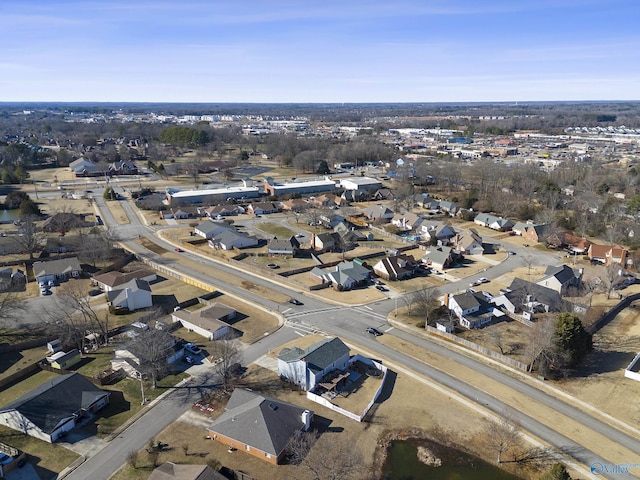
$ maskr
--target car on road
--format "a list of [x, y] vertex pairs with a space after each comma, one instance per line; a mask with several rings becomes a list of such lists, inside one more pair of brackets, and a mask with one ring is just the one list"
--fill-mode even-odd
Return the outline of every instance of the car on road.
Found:
[[200, 348], [194, 344], [192, 343], [187, 343], [184, 347], [185, 350], [193, 355], [198, 355], [202, 352]]
[[366, 328], [366, 332], [373, 335], [377, 337], [382, 335], [382, 332], [381, 332], [375, 328], [371, 327]]
[[478, 282], [483, 283], [488, 283], [489, 281], [490, 280], [484, 277], [482, 277], [478, 279]]
[[47, 289], [49, 288], [43, 287], [45, 288], [41, 288], [40, 292], [42, 296], [47, 296], [52, 294], [51, 290]]
[[291, 298], [287, 301], [291, 304], [296, 305], [303, 305], [303, 302], [300, 301], [294, 298]]
[[184, 252], [184, 250], [180, 248], [177, 247], [173, 250], [176, 250], [174, 251], [180, 253]]
[[472, 287], [481, 285], [481, 282], [478, 280], [475, 281], [470, 283], [469, 286]]
[[299, 233], [294, 236], [297, 238], [303, 238], [305, 235], [301, 233]]

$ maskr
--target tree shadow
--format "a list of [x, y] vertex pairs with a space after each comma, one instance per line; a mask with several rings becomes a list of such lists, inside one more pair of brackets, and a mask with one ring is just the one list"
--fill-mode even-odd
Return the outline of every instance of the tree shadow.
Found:
[[578, 367], [575, 372], [575, 376], [584, 378], [599, 374], [623, 370], [626, 368], [636, 355], [635, 353], [619, 351], [612, 351], [594, 350], [588, 355], [583, 364]]

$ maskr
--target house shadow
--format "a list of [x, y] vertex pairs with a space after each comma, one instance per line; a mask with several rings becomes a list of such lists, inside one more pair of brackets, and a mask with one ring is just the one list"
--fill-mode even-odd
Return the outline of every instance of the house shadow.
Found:
[[56, 478], [57, 472], [52, 471], [40, 465], [42, 459], [36, 455], [30, 454], [28, 456], [28, 463], [32, 465], [35, 471], [39, 478]]
[[[0, 354], [0, 373], [3, 373], [15, 364], [19, 363], [22, 360], [23, 356], [21, 353], [16, 351], [17, 352], [8, 352]], [[7, 345], [6, 343], [2, 343], [0, 346]]]
[[177, 299], [174, 294], [169, 294], [165, 295], [152, 295], [152, 303], [154, 306], [158, 306], [163, 308], [167, 311], [171, 311], [175, 307], [179, 305]]
[[105, 418], [109, 418], [124, 412], [131, 410], [131, 405], [129, 401], [125, 399], [123, 391], [113, 390], [106, 390], [110, 392], [109, 400], [109, 404], [99, 412], [99, 417]]
[[228, 324], [229, 325], [234, 325], [239, 322], [245, 319], [250, 318], [246, 314], [239, 312], [235, 311], [237, 312], [233, 318], [224, 320], [224, 322]]
[[598, 374], [624, 370], [637, 354], [633, 353], [620, 351], [611, 351], [593, 350], [587, 357], [584, 363], [576, 369], [575, 376], [585, 378]]
[[154, 285], [156, 284], [167, 280], [167, 278], [162, 276], [158, 274], [156, 274], [156, 278], [152, 281], [149, 282], [149, 285]]

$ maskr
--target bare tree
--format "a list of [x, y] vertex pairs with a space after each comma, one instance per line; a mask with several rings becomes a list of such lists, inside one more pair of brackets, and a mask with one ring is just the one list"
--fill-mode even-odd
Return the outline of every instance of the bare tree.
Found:
[[555, 327], [553, 319], [546, 317], [539, 320], [529, 331], [528, 343], [525, 352], [532, 367], [535, 362], [550, 349], [553, 343], [553, 339], [555, 334]]
[[438, 288], [423, 286], [423, 287], [415, 291], [411, 295], [412, 299], [411, 302], [413, 305], [417, 314], [424, 316], [426, 326], [431, 319], [432, 313], [439, 305], [440, 292]]
[[42, 244], [46, 236], [36, 225], [37, 216], [31, 215], [26, 215], [21, 220], [21, 224], [19, 228], [19, 235], [14, 237], [15, 242], [29, 255], [30, 260], [33, 260], [34, 254], [42, 248]]
[[502, 463], [504, 455], [515, 449], [519, 445], [520, 437], [520, 426], [513, 411], [505, 411], [502, 417], [489, 420], [486, 430], [485, 436], [488, 448], [497, 456], [497, 463]]
[[66, 206], [59, 209], [47, 220], [48, 224], [45, 229], [48, 231], [56, 232], [61, 236], [63, 236], [72, 229], [84, 226], [80, 217], [76, 214], [72, 208]]
[[7, 292], [0, 293], [0, 320], [11, 318], [24, 309], [24, 302], [13, 292], [9, 291]]
[[624, 282], [624, 278], [620, 274], [622, 267], [621, 265], [614, 263], [610, 263], [604, 268], [604, 273], [601, 278], [602, 280], [601, 284], [605, 289], [607, 294], [607, 298], [611, 298], [611, 293], [619, 286]]
[[365, 461], [358, 449], [354, 449], [350, 438], [342, 435], [335, 439], [332, 434], [331, 438], [325, 437], [321, 437], [317, 443], [306, 456], [300, 467], [301, 473], [305, 479], [318, 480], [356, 480], [367, 478], [367, 472], [363, 465], [365, 465]]
[[167, 358], [170, 351], [175, 344], [173, 337], [166, 331], [153, 328], [143, 332], [136, 340], [136, 348], [140, 356], [141, 367], [144, 372], [151, 377], [152, 383], [152, 388], [156, 390], [158, 381], [166, 372], [168, 367]]
[[82, 258], [95, 267], [97, 263], [105, 262], [113, 258], [114, 253], [114, 249], [119, 239], [118, 235], [111, 229], [92, 228], [90, 232], [80, 232], [82, 248], [80, 253]]
[[240, 360], [241, 354], [239, 343], [233, 335], [228, 334], [213, 342], [211, 350], [211, 355], [214, 360], [214, 369], [221, 379], [223, 388], [226, 392], [230, 387], [233, 376], [232, 371], [232, 366]]

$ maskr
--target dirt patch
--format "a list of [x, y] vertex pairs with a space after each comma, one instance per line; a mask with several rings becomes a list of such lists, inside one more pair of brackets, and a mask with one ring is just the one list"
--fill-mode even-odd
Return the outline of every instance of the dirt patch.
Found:
[[105, 203], [111, 212], [114, 218], [119, 225], [129, 224], [130, 220], [127, 214], [120, 203], [121, 202], [116, 200], [114, 201], [106, 201]]

